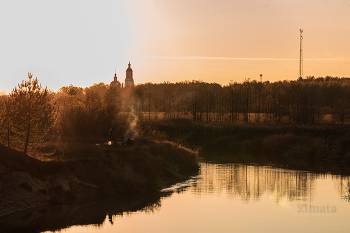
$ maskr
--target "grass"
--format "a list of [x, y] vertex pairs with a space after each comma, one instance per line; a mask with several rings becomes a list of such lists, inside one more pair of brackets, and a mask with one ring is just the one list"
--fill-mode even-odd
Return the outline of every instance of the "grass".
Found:
[[308, 125], [300, 126], [282, 125], [232, 124], [208, 124], [194, 123], [189, 120], [165, 120], [157, 122], [151, 124], [160, 131], [166, 134], [170, 139], [192, 148], [200, 148], [201, 156], [210, 160], [217, 159], [221, 157], [229, 158], [232, 160], [254, 160], [259, 159], [275, 161], [297, 160], [308, 159], [350, 163], [350, 127], [347, 125], [342, 126], [338, 125]]
[[140, 138], [136, 139], [133, 147], [122, 146], [122, 147], [106, 145], [105, 139], [96, 140], [104, 143], [91, 143], [90, 141], [83, 142], [73, 139], [59, 142], [55, 141], [46, 143], [34, 148], [28, 153], [30, 157], [35, 158], [43, 164], [61, 164], [60, 168], [55, 168], [51, 171], [59, 172], [64, 171], [74, 174], [81, 179], [95, 184], [101, 187], [101, 192], [106, 194], [111, 193], [122, 193], [158, 190], [174, 183], [185, 180], [190, 175], [196, 174], [199, 168], [198, 161], [198, 152], [186, 148], [176, 143], [168, 141], [155, 129], [144, 128], [139, 130]]
[[30, 156], [45, 162], [62, 162], [67, 164], [74, 173], [83, 179], [91, 181], [101, 186], [104, 193], [119, 193], [158, 190], [176, 182], [184, 180], [191, 174], [196, 174], [199, 168], [198, 161], [198, 153], [175, 143], [163, 140], [136, 139], [134, 147], [129, 147], [125, 146], [121, 147], [108, 145], [104, 143], [95, 144], [87, 143], [46, 143], [32, 151]]
[[[157, 138], [153, 140], [145, 138], [135, 140], [134, 147], [118, 147], [93, 143], [77, 143], [73, 140], [64, 142], [48, 142], [30, 152], [30, 156], [0, 144], [0, 168], [5, 175], [3, 179], [8, 179], [5, 183], [13, 186], [8, 189], [3, 189], [0, 196], [9, 203], [13, 202], [18, 204], [18, 209], [29, 205], [69, 202], [78, 197], [93, 196], [121, 196], [139, 193], [152, 193], [176, 183], [186, 180], [191, 175], [197, 174], [199, 169], [198, 158], [198, 152], [190, 150], [178, 144]], [[14, 210], [11, 205], [7, 205], [5, 212]], [[27, 192], [23, 191], [23, 187], [30, 191], [32, 195], [28, 196]], [[21, 176], [16, 175], [19, 171]], [[154, 130], [154, 135], [158, 135]]]

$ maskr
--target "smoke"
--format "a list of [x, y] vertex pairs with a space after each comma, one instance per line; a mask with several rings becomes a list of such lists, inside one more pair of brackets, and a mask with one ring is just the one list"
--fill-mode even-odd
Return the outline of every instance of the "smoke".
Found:
[[134, 107], [131, 107], [131, 110], [129, 114], [127, 122], [128, 122], [128, 127], [125, 134], [125, 138], [129, 138], [133, 140], [138, 136], [138, 133], [136, 128], [138, 119], [137, 115], [135, 113]]

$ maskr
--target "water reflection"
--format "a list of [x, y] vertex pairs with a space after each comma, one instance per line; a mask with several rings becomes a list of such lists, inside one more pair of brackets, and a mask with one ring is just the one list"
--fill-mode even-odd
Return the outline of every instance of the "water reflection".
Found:
[[34, 208], [16, 213], [6, 217], [0, 218], [0, 232], [32, 232], [55, 231], [73, 226], [80, 226], [87, 225], [100, 229], [107, 218], [112, 225], [113, 223], [113, 219], [117, 216], [129, 215], [132, 212], [140, 211], [149, 212], [153, 212], [160, 208], [161, 204], [161, 196], [166, 196], [170, 194], [165, 193], [161, 194], [157, 193], [145, 195], [134, 195], [127, 197], [109, 198], [90, 201], [92, 200], [86, 200], [64, 205], [53, 205]]
[[298, 200], [311, 202], [312, 200], [315, 180], [324, 176], [325, 175], [318, 175], [302, 171], [295, 171], [278, 168], [272, 168], [268, 166], [247, 165], [234, 163], [217, 165], [213, 164], [203, 163], [199, 177], [201, 182], [196, 183], [193, 187], [195, 195], [199, 196], [203, 194], [213, 193], [218, 194], [226, 194], [232, 197], [239, 197], [244, 203], [248, 203], [251, 201], [258, 201], [263, 194], [270, 194], [274, 196], [277, 203], [282, 197], [287, 197], [288, 202]]
[[[190, 212], [188, 204], [184, 204], [180, 201], [174, 201], [181, 196], [192, 200], [192, 198], [207, 200], [212, 196], [216, 197], [210, 201], [231, 199], [236, 203], [251, 204], [263, 202], [264, 211], [271, 208], [277, 208], [262, 198], [267, 196], [280, 206], [284, 203], [294, 203], [286, 216], [290, 218], [301, 205], [305, 217], [307, 213], [303, 210], [329, 208], [335, 208], [339, 217], [343, 205], [343, 211], [347, 211], [342, 203], [349, 202], [350, 177], [346, 176], [326, 174], [318, 174], [309, 172], [249, 164], [233, 163], [220, 164], [210, 163], [202, 163], [199, 175], [188, 181], [164, 190], [160, 193], [138, 195], [128, 197], [89, 201], [82, 201], [70, 204], [57, 206], [45, 206], [20, 212], [0, 219], [0, 232], [31, 232], [58, 231], [75, 226], [88, 226], [96, 231], [103, 232], [106, 226], [111, 227], [117, 220], [120, 228], [120, 219], [125, 219], [125, 216], [134, 216], [133, 213], [153, 213], [162, 216], [161, 210], [164, 202], [175, 202], [176, 210], [170, 208], [169, 204], [165, 209], [169, 210], [172, 214], [181, 209], [181, 213]], [[289, 222], [289, 219], [282, 219], [281, 221]], [[167, 220], [168, 215], [162, 217]], [[263, 210], [258, 210], [255, 214]], [[279, 217], [278, 212], [275, 217]]]
[[340, 193], [340, 195], [342, 199], [348, 201], [346, 202], [350, 202], [350, 180], [349, 176], [336, 176], [335, 182], [335, 186], [338, 193]]

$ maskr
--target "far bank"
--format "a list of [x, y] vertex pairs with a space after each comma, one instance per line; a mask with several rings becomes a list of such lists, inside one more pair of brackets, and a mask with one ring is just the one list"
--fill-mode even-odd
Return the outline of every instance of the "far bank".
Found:
[[200, 151], [200, 156], [207, 160], [252, 163], [267, 163], [292, 168], [290, 169], [313, 170], [320, 172], [350, 173], [350, 131], [348, 125], [300, 125], [302, 126], [268, 124], [264, 125], [258, 124], [206, 124], [193, 122], [189, 120], [180, 119], [176, 120], [165, 120], [143, 124], [149, 124], [156, 129], [168, 139]]

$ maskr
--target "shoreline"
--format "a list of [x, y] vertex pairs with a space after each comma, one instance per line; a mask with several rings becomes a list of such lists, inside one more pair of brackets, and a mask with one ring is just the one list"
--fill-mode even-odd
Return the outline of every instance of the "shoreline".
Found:
[[338, 167], [347, 174], [350, 174], [350, 169], [346, 169], [350, 163], [350, 126], [348, 125], [284, 125], [278, 125], [236, 124], [214, 124], [194, 123], [188, 120], [178, 119], [180, 120], [164, 120], [156, 122], [152, 122], [151, 125], [162, 133], [168, 136], [169, 140], [173, 140], [185, 145], [190, 148], [197, 148], [200, 152], [200, 156], [208, 160], [245, 162], [254, 161], [260, 161], [264, 163], [277, 163], [283, 166], [303, 167], [307, 167], [307, 165], [318, 164], [319, 166], [316, 170], [327, 172], [332, 172], [338, 170], [333, 167]]
[[82, 159], [64, 162], [43, 162], [1, 145], [0, 146], [0, 197], [1, 201], [0, 218], [17, 212], [42, 205], [70, 203], [80, 199], [95, 197], [121, 196], [131, 194], [157, 192], [163, 188], [184, 180], [191, 174], [198, 172], [197, 154], [173, 144], [164, 142], [146, 142], [146, 146], [142, 145], [121, 150], [117, 148], [107, 147], [101, 147], [102, 153], [95, 158]]

